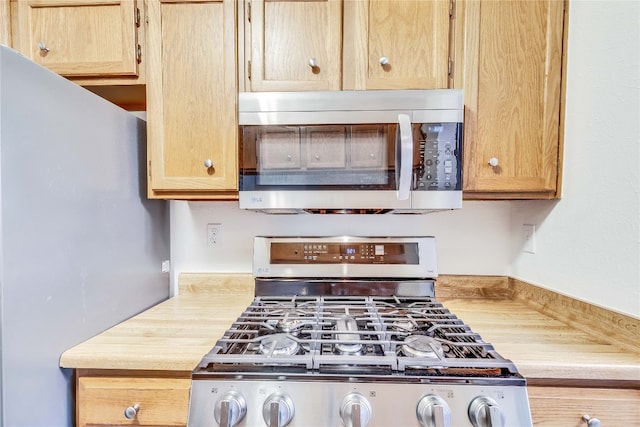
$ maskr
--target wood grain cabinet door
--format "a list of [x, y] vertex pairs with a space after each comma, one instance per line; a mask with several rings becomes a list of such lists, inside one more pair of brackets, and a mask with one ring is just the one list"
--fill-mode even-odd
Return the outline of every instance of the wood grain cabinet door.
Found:
[[252, 0], [248, 18], [250, 29], [250, 91], [292, 91], [315, 90], [340, 90], [341, 84], [342, 5], [342, 0]]
[[167, 1], [151, 0], [147, 2], [148, 22], [147, 132], [149, 160], [149, 196], [163, 198], [181, 197], [216, 198], [215, 193], [237, 191], [238, 182], [236, 46], [236, 2], [232, 0], [190, 1]]
[[584, 427], [588, 424], [581, 419], [584, 414], [601, 421], [601, 427], [633, 426], [640, 425], [640, 390], [626, 389], [569, 388], [555, 387], [528, 387], [528, 391], [533, 422], [535, 427]]
[[484, 196], [501, 195], [530, 198], [552, 198], [556, 196], [558, 185], [562, 56], [563, 50], [564, 2], [555, 0], [525, 1], [502, 0], [461, 1], [464, 11], [464, 42], [457, 47], [464, 47], [464, 79], [457, 84], [465, 90], [464, 187], [467, 197], [476, 191]]
[[450, 0], [365, 0], [345, 2], [344, 76], [344, 89], [425, 89], [444, 88], [448, 86], [450, 16]]
[[98, 1], [68, 0], [21, 0], [17, 2], [18, 11], [19, 49], [27, 57], [59, 74], [69, 77], [121, 76], [138, 76], [138, 50], [137, 29], [140, 22], [137, 0], [102, 0]]
[[[78, 427], [95, 426], [185, 426], [187, 420], [191, 379], [166, 378], [82, 377], [78, 379], [77, 398]], [[129, 414], [131, 418], [125, 418], [125, 409], [137, 405], [137, 411]]]

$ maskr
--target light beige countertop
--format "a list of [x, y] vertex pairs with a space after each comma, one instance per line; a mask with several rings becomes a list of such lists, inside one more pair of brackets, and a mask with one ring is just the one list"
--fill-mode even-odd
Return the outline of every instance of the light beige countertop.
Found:
[[[61, 356], [60, 367], [86, 369], [173, 371], [190, 372], [253, 299], [253, 280], [250, 275], [238, 274], [213, 279], [208, 275], [188, 275], [181, 279], [180, 295], [163, 302], [68, 350]], [[634, 347], [611, 341], [606, 334], [586, 332], [574, 322], [559, 320], [544, 313], [522, 299], [489, 298], [458, 290], [450, 280], [443, 280], [443, 297], [437, 299], [466, 323], [487, 342], [491, 343], [502, 356], [512, 360], [530, 383], [547, 384], [549, 379], [560, 380], [559, 383], [613, 381], [633, 387], [640, 387], [640, 356]], [[464, 297], [453, 298], [449, 290], [454, 289]], [[631, 319], [631, 329], [637, 333], [635, 319]]]

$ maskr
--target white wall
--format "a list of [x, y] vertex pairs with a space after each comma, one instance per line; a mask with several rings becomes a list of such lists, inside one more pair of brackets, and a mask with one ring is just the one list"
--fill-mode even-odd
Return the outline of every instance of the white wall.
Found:
[[[516, 254], [511, 266], [512, 276], [621, 312], [640, 317], [640, 129], [640, 1], [572, 1], [570, 7], [565, 129], [565, 142], [563, 198], [555, 202], [519, 202], [512, 205], [512, 253]], [[535, 254], [523, 253], [516, 249], [521, 243], [522, 223], [537, 225], [537, 250]]]
[[[373, 215], [277, 216], [241, 211], [231, 202], [171, 202], [173, 288], [175, 292], [177, 273], [185, 271], [250, 272], [253, 235], [436, 235], [439, 272], [445, 274], [510, 275], [574, 297], [640, 318], [640, 220], [639, 171], [640, 167], [639, 96], [639, 14], [637, 1], [595, 1], [573, 0], [570, 5], [563, 199], [558, 201], [495, 202], [464, 202], [462, 210], [415, 216]], [[535, 224], [537, 229], [535, 254], [522, 253], [522, 224]], [[221, 246], [209, 249], [206, 244], [206, 223], [223, 223]]]
[[[384, 235], [393, 236], [436, 235], [439, 273], [506, 275], [511, 257], [509, 253], [510, 231], [510, 202], [464, 202], [461, 210], [440, 212], [423, 215], [272, 215], [239, 210], [237, 202], [183, 202], [173, 201], [171, 205], [171, 236], [173, 281], [174, 289], [178, 272], [251, 272], [251, 265], [253, 237], [257, 235], [311, 236], [318, 235]], [[219, 246], [212, 248], [207, 246], [207, 223], [223, 223]]]

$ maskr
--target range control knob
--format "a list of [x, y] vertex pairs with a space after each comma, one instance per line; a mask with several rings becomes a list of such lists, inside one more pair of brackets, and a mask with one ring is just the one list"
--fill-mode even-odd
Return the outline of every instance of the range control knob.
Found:
[[474, 427], [505, 427], [505, 422], [504, 415], [502, 411], [495, 400], [485, 396], [478, 396], [471, 403], [468, 410], [468, 415], [471, 422]]
[[437, 395], [425, 395], [419, 402], [416, 411], [417, 417], [419, 422], [422, 427], [451, 427], [451, 410], [445, 401]]
[[371, 419], [372, 413], [371, 405], [370, 404], [365, 397], [358, 393], [353, 393], [347, 394], [342, 403], [340, 409], [340, 416], [345, 427], [366, 427]]
[[272, 427], [285, 427], [290, 423], [294, 416], [295, 410], [293, 400], [287, 394], [281, 393], [274, 393], [266, 399], [263, 405], [263, 417], [267, 426]]
[[246, 414], [247, 408], [246, 401], [242, 395], [235, 391], [229, 391], [219, 398], [214, 407], [214, 416], [217, 423], [222, 427], [232, 427], [237, 425], [243, 419]]

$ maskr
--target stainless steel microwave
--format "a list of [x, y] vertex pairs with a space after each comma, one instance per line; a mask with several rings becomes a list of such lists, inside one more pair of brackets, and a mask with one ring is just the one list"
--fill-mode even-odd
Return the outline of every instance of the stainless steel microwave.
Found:
[[441, 89], [437, 90], [406, 90], [239, 93], [240, 180], [239, 185], [239, 208], [276, 212], [339, 213], [409, 213], [460, 208], [462, 203], [462, 156], [463, 94], [460, 90]]

